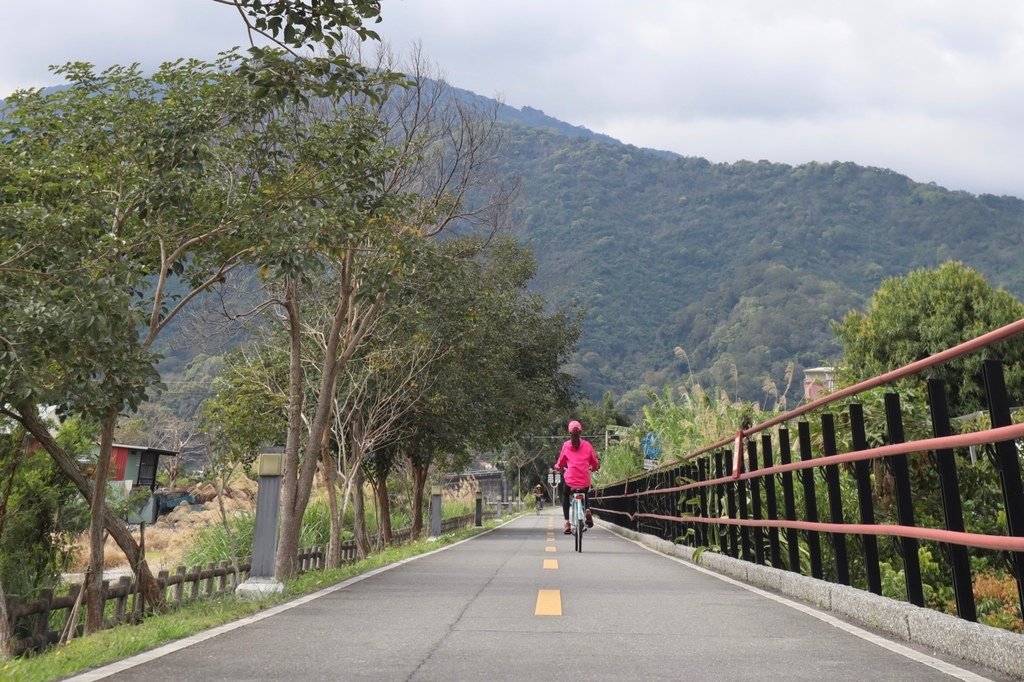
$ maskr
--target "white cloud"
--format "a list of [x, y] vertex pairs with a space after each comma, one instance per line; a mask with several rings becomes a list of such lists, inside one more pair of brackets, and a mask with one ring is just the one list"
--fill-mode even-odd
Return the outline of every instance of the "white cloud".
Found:
[[866, 112], [841, 118], [769, 120], [752, 118], [723, 120], [709, 118], [684, 121], [662, 118], [648, 118], [613, 120], [599, 131], [620, 139], [630, 133], [638, 146], [677, 150], [686, 148], [688, 155], [705, 157], [716, 162], [768, 160], [796, 165], [808, 162], [851, 161], [862, 165], [890, 168], [922, 182], [935, 182], [950, 189], [966, 189], [948, 181], [948, 168], [955, 168], [965, 156], [982, 160], [971, 176], [980, 191], [1000, 193], [1008, 178], [1019, 178], [1019, 146], [1008, 145], [1009, 139], [1001, 131], [981, 128], [964, 130], [958, 123], [938, 118], [911, 116], [895, 117], [888, 113]]

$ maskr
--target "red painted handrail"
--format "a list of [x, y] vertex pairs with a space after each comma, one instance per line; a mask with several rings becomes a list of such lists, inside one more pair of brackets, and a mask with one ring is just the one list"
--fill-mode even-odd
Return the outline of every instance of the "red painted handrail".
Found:
[[917, 373], [942, 363], [971, 353], [979, 349], [1024, 333], [1024, 318], [986, 334], [902, 367], [842, 389], [789, 411], [686, 455], [683, 459], [689, 460], [732, 443], [738, 435], [748, 437], [773, 426], [796, 418], [817, 408], [859, 393]]
[[[996, 550], [1015, 551], [1024, 551], [1024, 537], [980, 534], [889, 524], [859, 524], [774, 520], [737, 519], [725, 517], [700, 517], [690, 516], [680, 517], [664, 515], [639, 513], [631, 516], [632, 519], [645, 518], [674, 522], [716, 524], [755, 527], [794, 528], [800, 530], [847, 534], [903, 537]], [[592, 506], [593, 511], [607, 511]]]
[[739, 480], [743, 480], [799, 470], [880, 458], [889, 456], [934, 450], [952, 449], [1013, 440], [1024, 437], [1024, 424], [1013, 425], [964, 434], [906, 442], [877, 447], [869, 450], [862, 450], [777, 465], [742, 473], [738, 478], [731, 475], [687, 484], [679, 486], [648, 490], [625, 495], [603, 496], [598, 499], [611, 499], [654, 495], [677, 492], [729, 483]]

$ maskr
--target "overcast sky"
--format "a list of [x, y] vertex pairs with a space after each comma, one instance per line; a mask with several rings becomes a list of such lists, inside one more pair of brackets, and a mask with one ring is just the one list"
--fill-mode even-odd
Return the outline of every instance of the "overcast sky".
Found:
[[[891, 168], [917, 180], [970, 191], [1024, 196], [1024, 6], [1020, 0], [834, 0], [383, 0], [382, 36], [399, 49], [418, 39], [452, 84], [489, 96], [500, 95], [509, 106], [530, 106], [629, 143], [722, 161], [765, 159], [789, 163], [841, 160]], [[148, 67], [179, 56], [209, 57], [246, 39], [234, 11], [208, 0], [39, 0], [0, 2], [0, 98], [19, 87], [55, 84], [47, 65], [82, 59], [102, 65], [137, 61]]]

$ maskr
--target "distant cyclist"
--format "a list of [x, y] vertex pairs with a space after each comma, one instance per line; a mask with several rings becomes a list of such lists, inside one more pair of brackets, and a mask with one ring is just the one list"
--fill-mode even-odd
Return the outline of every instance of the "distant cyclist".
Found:
[[544, 496], [544, 487], [539, 483], [534, 487], [533, 493], [535, 500], [535, 507], [538, 511], [542, 508], [543, 504]]
[[592, 445], [586, 440], [581, 438], [582, 426], [578, 421], [573, 420], [568, 423], [569, 440], [564, 442], [553, 470], [560, 471], [564, 469], [563, 479], [562, 504], [564, 523], [564, 534], [572, 534], [569, 520], [569, 505], [571, 492], [580, 491], [584, 492], [585, 522], [587, 527], [593, 527], [593, 522], [589, 502], [589, 495], [591, 483], [590, 471], [598, 471], [600, 465]]

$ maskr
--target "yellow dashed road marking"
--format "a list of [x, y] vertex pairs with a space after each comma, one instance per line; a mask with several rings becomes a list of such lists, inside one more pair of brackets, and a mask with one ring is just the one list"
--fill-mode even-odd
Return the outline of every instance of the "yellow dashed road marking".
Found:
[[547, 546], [545, 549], [546, 552], [551, 553], [555, 553], [556, 551], [556, 547], [552, 546]]
[[562, 611], [560, 590], [550, 590], [540, 589], [538, 593], [535, 609], [535, 615], [540, 616], [562, 616]]
[[543, 569], [549, 569], [558, 570], [558, 561], [554, 559], [547, 559], [543, 561]]

